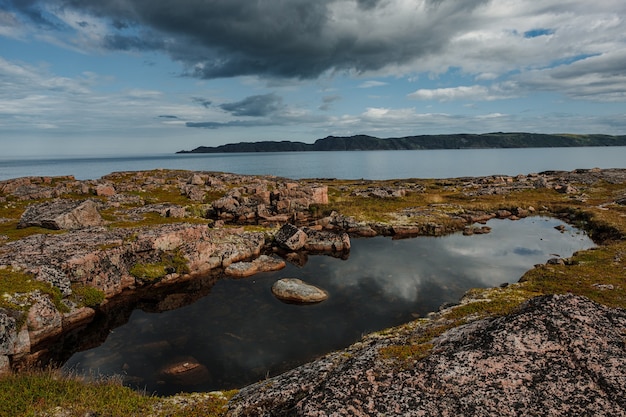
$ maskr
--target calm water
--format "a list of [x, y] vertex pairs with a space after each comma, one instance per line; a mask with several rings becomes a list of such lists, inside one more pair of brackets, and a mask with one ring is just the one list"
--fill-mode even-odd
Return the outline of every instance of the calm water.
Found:
[[[553, 228], [562, 223], [558, 220], [535, 217], [517, 221], [493, 220], [488, 223], [493, 229], [492, 234], [469, 236], [457, 234], [439, 238], [424, 237], [402, 240], [392, 240], [388, 238], [354, 239], [350, 256], [345, 260], [324, 256], [312, 256], [303, 268], [290, 265], [281, 271], [266, 273], [243, 279], [221, 279], [212, 287], [208, 295], [184, 307], [156, 314], [140, 310], [133, 311], [127, 324], [112, 330], [101, 347], [74, 354], [65, 367], [86, 373], [123, 374], [128, 385], [163, 395], [186, 391], [202, 391], [242, 386], [279, 373], [327, 352], [342, 348], [359, 339], [363, 334], [402, 323], [435, 310], [443, 303], [457, 301], [468, 288], [496, 286], [504, 282], [514, 282], [534, 265], [557, 255], [568, 257], [575, 251], [593, 246], [589, 238], [566, 225], [566, 233], [561, 233]], [[273, 297], [269, 289], [276, 280], [285, 277], [296, 277], [325, 289], [330, 293], [329, 299], [319, 304], [303, 306], [282, 303]], [[196, 361], [207, 367], [208, 373], [190, 383], [169, 379], [158, 372], [163, 366], [179, 360]], [[168, 295], [174, 299], [183, 299], [191, 294], [210, 290], [192, 288]]]
[[297, 179], [302, 178], [383, 179], [406, 178], [447, 178], [468, 176], [507, 175], [525, 174], [550, 170], [562, 170], [569, 171], [579, 168], [626, 168], [626, 147], [590, 147], [586, 148], [557, 148], [396, 151], [305, 152], [220, 154], [174, 154], [131, 157], [91, 158], [44, 158], [12, 159], [0, 156], [0, 180], [26, 176], [46, 176], [73, 175], [78, 179], [95, 179], [114, 171], [132, 171], [162, 168], [228, 172], [258, 175], [273, 175]]

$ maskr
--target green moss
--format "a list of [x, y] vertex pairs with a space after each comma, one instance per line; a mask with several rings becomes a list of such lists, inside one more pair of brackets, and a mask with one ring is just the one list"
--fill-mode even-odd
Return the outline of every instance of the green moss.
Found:
[[94, 287], [81, 285], [72, 285], [72, 296], [73, 300], [84, 306], [91, 307], [96, 307], [100, 305], [105, 299], [105, 295], [103, 291]]
[[[28, 300], [27, 294], [37, 290], [49, 295], [58, 310], [62, 312], [67, 311], [67, 307], [61, 302], [62, 298], [61, 291], [49, 283], [38, 281], [30, 274], [14, 270], [10, 267], [6, 268], [0, 268], [0, 308], [4, 308], [22, 311], [27, 311], [32, 304]], [[18, 298], [24, 302], [16, 303], [11, 300], [12, 296], [16, 294], [24, 294], [24, 296]]]
[[163, 252], [160, 257], [160, 261], [149, 263], [138, 263], [132, 266], [129, 273], [136, 278], [146, 282], [158, 281], [168, 274], [173, 273], [184, 274], [189, 272], [189, 269], [186, 258], [178, 251], [174, 251], [170, 252]]
[[383, 359], [389, 359], [400, 362], [402, 365], [406, 366], [415, 361], [418, 361], [428, 356], [433, 348], [433, 344], [429, 343], [424, 343], [420, 344], [407, 344], [386, 346], [379, 349], [379, 353]]

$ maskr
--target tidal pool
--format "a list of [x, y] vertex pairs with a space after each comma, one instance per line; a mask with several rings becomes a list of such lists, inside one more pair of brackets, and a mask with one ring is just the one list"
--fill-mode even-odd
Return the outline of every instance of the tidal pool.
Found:
[[[311, 256], [302, 268], [290, 264], [283, 270], [242, 279], [221, 279], [204, 291], [207, 295], [188, 305], [156, 314], [135, 308], [125, 325], [112, 329], [101, 346], [73, 354], [63, 368], [82, 374], [122, 375], [127, 385], [159, 395], [240, 387], [279, 373], [334, 350], [340, 349], [356, 341], [364, 334], [403, 323], [436, 310], [444, 303], [457, 301], [470, 288], [495, 286], [516, 281], [535, 264], [542, 263], [555, 256], [568, 257], [575, 251], [594, 247], [593, 241], [583, 233], [555, 219], [534, 217], [515, 221], [494, 219], [488, 223], [493, 232], [484, 235], [464, 236], [460, 233], [438, 238], [427, 237], [399, 240], [381, 237], [353, 239], [351, 252], [347, 260], [324, 256]], [[315, 305], [286, 304], [273, 297], [269, 288], [276, 280], [285, 277], [298, 278], [329, 291], [330, 299]], [[188, 381], [161, 372], [168, 363], [200, 363], [203, 369]], [[198, 288], [179, 293], [183, 299]], [[559, 225], [565, 225], [564, 233], [554, 229]]]

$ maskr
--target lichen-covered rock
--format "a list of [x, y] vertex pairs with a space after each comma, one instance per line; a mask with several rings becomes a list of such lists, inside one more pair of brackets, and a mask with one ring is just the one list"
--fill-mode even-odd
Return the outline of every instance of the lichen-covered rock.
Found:
[[306, 235], [306, 240], [303, 248], [310, 252], [326, 253], [349, 252], [351, 247], [350, 236], [346, 233], [336, 233], [325, 231], [320, 231], [310, 228], [304, 228], [303, 230]]
[[76, 229], [94, 226], [98, 226], [103, 224], [103, 220], [98, 210], [98, 206], [96, 202], [92, 200], [77, 200], [59, 199], [54, 201], [30, 205], [21, 216], [17, 228], [24, 228], [32, 226], [36, 226], [54, 230], [69, 229]]
[[303, 231], [297, 227], [291, 224], [284, 224], [275, 235], [274, 239], [277, 245], [284, 248], [292, 251], [296, 251], [304, 247], [307, 240], [307, 234]]
[[56, 308], [48, 296], [43, 294], [34, 297], [35, 301], [28, 312], [27, 317], [27, 322], [29, 333], [30, 342], [33, 346], [47, 338], [55, 336], [59, 334], [63, 331], [62, 324], [62, 315]]
[[431, 354], [420, 361], [402, 360], [394, 365], [393, 360], [381, 354], [381, 349], [389, 345], [410, 343], [415, 334], [390, 336], [373, 335], [343, 351], [332, 353], [318, 360], [278, 376], [242, 389], [229, 405], [228, 416], [352, 416], [570, 416], [574, 415], [613, 416], [626, 416], [626, 351], [626, 311], [604, 307], [585, 298], [568, 295], [556, 295], [533, 298], [514, 314], [499, 318], [481, 320], [449, 330], [433, 340]]

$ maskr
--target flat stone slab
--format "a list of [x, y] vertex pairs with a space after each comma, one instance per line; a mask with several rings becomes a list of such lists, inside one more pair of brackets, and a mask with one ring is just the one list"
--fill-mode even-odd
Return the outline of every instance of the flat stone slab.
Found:
[[279, 300], [291, 303], [305, 304], [318, 303], [327, 299], [329, 294], [325, 291], [315, 286], [308, 284], [301, 280], [296, 278], [284, 278], [275, 282], [272, 287], [272, 292]]
[[250, 262], [237, 262], [230, 265], [225, 269], [225, 274], [234, 277], [245, 277], [253, 275], [260, 272], [265, 272], [276, 271], [284, 268], [286, 264], [284, 260], [265, 255], [261, 255], [256, 259]]

